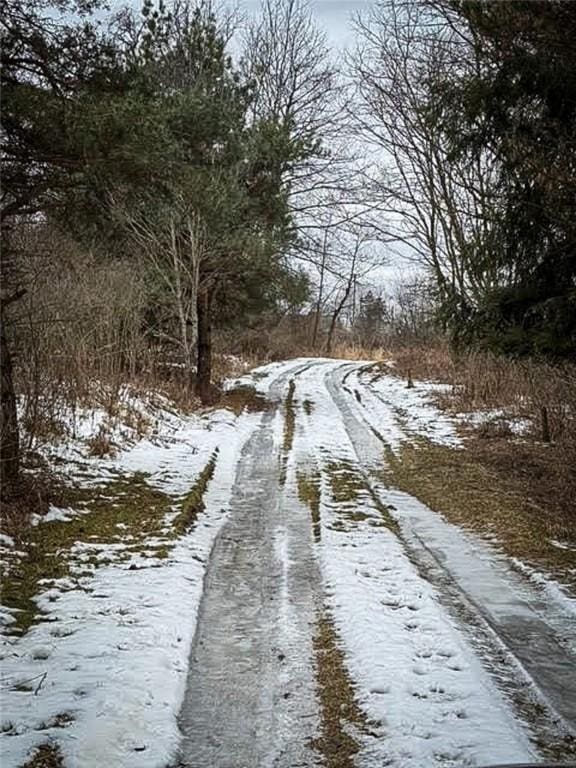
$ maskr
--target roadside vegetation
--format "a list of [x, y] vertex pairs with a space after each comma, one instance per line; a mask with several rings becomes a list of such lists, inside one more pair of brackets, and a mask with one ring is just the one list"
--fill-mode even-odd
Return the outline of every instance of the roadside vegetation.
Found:
[[319, 737], [313, 741], [312, 746], [321, 754], [325, 768], [354, 768], [354, 756], [359, 750], [359, 740], [367, 730], [367, 721], [355, 698], [354, 690], [347, 672], [336, 632], [331, 620], [325, 613], [321, 613], [318, 619], [313, 643], [316, 656], [316, 676], [321, 715], [321, 731]]
[[60, 768], [64, 765], [61, 753], [58, 747], [46, 744], [40, 747], [36, 750], [34, 755], [27, 762], [22, 768]]
[[192, 487], [183, 498], [179, 499], [150, 486], [144, 473], [118, 474], [114, 480], [87, 486], [64, 487], [60, 489], [59, 503], [70, 519], [43, 521], [36, 525], [22, 527], [15, 538], [14, 549], [7, 551], [1, 590], [1, 603], [11, 611], [14, 621], [9, 628], [11, 634], [23, 635], [36, 622], [43, 619], [37, 599], [41, 593], [47, 592], [59, 582], [59, 590], [77, 590], [91, 591], [90, 580], [96, 570], [112, 564], [136, 570], [148, 567], [160, 567], [168, 557], [177, 539], [190, 531], [203, 509], [203, 499], [214, 471], [218, 455], [215, 451]]
[[[403, 446], [397, 454], [387, 449], [385, 459], [385, 478], [387, 482], [415, 496], [451, 521], [469, 529], [502, 547], [507, 554], [528, 566], [545, 571], [575, 591], [576, 541], [576, 516], [574, 502], [576, 491], [576, 411], [576, 371], [571, 363], [554, 364], [541, 360], [513, 360], [485, 352], [456, 353], [443, 343], [399, 345], [388, 342], [388, 349], [378, 349], [379, 363], [369, 369], [368, 377], [375, 379], [382, 375], [400, 377], [408, 386], [417, 380], [434, 384], [429, 396], [454, 419], [463, 440], [461, 449], [436, 445], [421, 438]], [[366, 359], [370, 352], [353, 346], [350, 353], [351, 359]]]
[[298, 467], [296, 477], [299, 500], [310, 509], [314, 539], [318, 542], [321, 538], [321, 515], [320, 511], [321, 497], [321, 479], [318, 470], [309, 471]]
[[562, 506], [546, 478], [544, 482], [537, 472], [545, 467], [552, 478], [558, 473], [552, 456], [544, 462], [523, 449], [510, 451], [509, 445], [498, 440], [496, 445], [487, 445], [483, 437], [467, 440], [463, 450], [424, 444], [404, 446], [398, 454], [387, 452], [385, 477], [390, 484], [412, 495], [453, 522], [502, 547], [508, 555], [537, 570], [546, 572], [576, 593], [575, 556], [576, 540], [572, 506]]

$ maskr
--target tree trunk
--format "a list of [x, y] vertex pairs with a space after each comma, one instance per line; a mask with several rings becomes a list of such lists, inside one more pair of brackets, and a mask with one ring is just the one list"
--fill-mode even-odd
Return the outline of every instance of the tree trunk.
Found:
[[338, 318], [350, 294], [351, 288], [351, 283], [349, 282], [346, 288], [342, 299], [337, 306], [332, 316], [331, 322], [326, 342], [325, 351], [326, 355], [330, 355], [331, 353], [332, 342]]
[[199, 291], [197, 310], [198, 323], [197, 352], [196, 393], [203, 404], [208, 404], [211, 399], [212, 348], [211, 329], [211, 295], [208, 289], [204, 288]]
[[0, 425], [0, 480], [3, 494], [6, 495], [19, 479], [20, 459], [20, 445], [16, 398], [13, 380], [13, 372], [12, 361], [6, 335], [4, 314], [2, 311], [0, 321], [0, 377], [1, 383], [0, 390], [1, 402]]
[[319, 289], [314, 321], [312, 340], [312, 348], [315, 349], [317, 344], [319, 326], [320, 322], [322, 307], [324, 283], [327, 242], [327, 230], [325, 233], [322, 254]]
[[332, 345], [333, 337], [338, 319], [349, 297], [356, 278], [355, 275], [355, 267], [360, 245], [360, 239], [358, 239], [353, 253], [349, 277], [342, 299], [336, 307], [332, 317], [325, 348], [326, 355], [330, 355]]
[[200, 280], [200, 266], [204, 250], [202, 235], [197, 220], [193, 219], [189, 216], [187, 219], [189, 250], [189, 278], [191, 297], [190, 298], [192, 309], [188, 323], [190, 331], [189, 338], [190, 344], [192, 348], [197, 347], [198, 335], [198, 315], [196, 310], [198, 303], [198, 296]]
[[182, 285], [181, 264], [179, 249], [174, 220], [170, 220], [170, 233], [172, 260], [172, 266], [174, 277], [174, 289], [176, 305], [180, 325], [181, 341], [184, 361], [186, 368], [186, 372], [190, 378], [193, 370], [193, 346], [194, 340], [191, 344], [188, 337], [188, 320], [185, 302], [184, 290]]

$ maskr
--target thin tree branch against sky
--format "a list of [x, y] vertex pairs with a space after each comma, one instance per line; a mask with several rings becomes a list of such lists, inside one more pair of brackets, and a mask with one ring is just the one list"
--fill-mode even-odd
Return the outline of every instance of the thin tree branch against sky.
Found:
[[[319, 26], [327, 35], [331, 45], [337, 48], [346, 46], [352, 42], [354, 35], [354, 30], [351, 18], [357, 13], [366, 9], [372, 5], [372, 0], [310, 0], [309, 5], [315, 16]], [[227, 4], [249, 14], [257, 12], [261, 4], [259, 0], [227, 0]]]

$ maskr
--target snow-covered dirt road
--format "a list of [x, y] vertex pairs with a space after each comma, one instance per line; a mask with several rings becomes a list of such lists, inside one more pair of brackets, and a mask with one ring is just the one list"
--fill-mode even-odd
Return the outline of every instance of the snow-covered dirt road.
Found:
[[[177, 539], [162, 526], [155, 546], [169, 551], [114, 562], [110, 544], [104, 553], [112, 562], [94, 570], [91, 580], [73, 573], [41, 598], [45, 619], [22, 637], [7, 637], [2, 718], [7, 768], [22, 765], [27, 751], [48, 737], [62, 752], [66, 768], [185, 768], [383, 768], [450, 768], [542, 760], [573, 761], [576, 739], [576, 603], [549, 580], [529, 580], [502, 553], [391, 485], [385, 462], [404, 445], [425, 441], [457, 449], [462, 445], [455, 424], [432, 403], [433, 384], [410, 387], [368, 364], [324, 359], [301, 359], [264, 366], [232, 384], [253, 386], [268, 403], [259, 413], [214, 412], [201, 421], [176, 421], [168, 437], [136, 444], [107, 469], [146, 472], [147, 482], [169, 494], [183, 494], [195, 483], [209, 459], [213, 464], [196, 524]], [[46, 682], [35, 693], [36, 681], [47, 670]]]
[[251, 381], [276, 404], [246, 445], [238, 465], [231, 512], [210, 558], [182, 713], [182, 765], [193, 767], [321, 766], [323, 758], [313, 750], [315, 734], [322, 726], [324, 701], [315, 679], [314, 625], [325, 610], [341, 642], [344, 663], [367, 726], [344, 724], [359, 746], [353, 763], [359, 766], [458, 766], [527, 761], [562, 748], [576, 728], [576, 658], [573, 654], [574, 616], [567, 602], [547, 600], [510, 568], [505, 559], [412, 498], [386, 486], [382, 479], [383, 451], [419, 437], [452, 445], [459, 442], [454, 426], [433, 407], [423, 391], [407, 390], [400, 380], [385, 377], [375, 380], [367, 366], [330, 360], [296, 361], [261, 369]]

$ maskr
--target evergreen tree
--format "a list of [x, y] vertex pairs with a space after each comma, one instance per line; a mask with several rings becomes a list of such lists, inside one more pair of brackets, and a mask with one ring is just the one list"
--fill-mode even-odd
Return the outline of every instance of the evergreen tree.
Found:
[[500, 200], [498, 218], [490, 221], [486, 239], [477, 244], [475, 259], [494, 263], [507, 278], [485, 294], [481, 305], [469, 311], [460, 330], [461, 340], [474, 340], [502, 351], [523, 354], [546, 354], [556, 356], [576, 356], [576, 220], [574, 216], [576, 184], [576, 15], [570, 3], [554, 0], [503, 3], [433, 0], [432, 4], [455, 12], [472, 33], [477, 64], [475, 73], [462, 78], [449, 73], [442, 81], [442, 127], [455, 155], [472, 158], [480, 151], [492, 153], [499, 165], [498, 186], [492, 193]]

